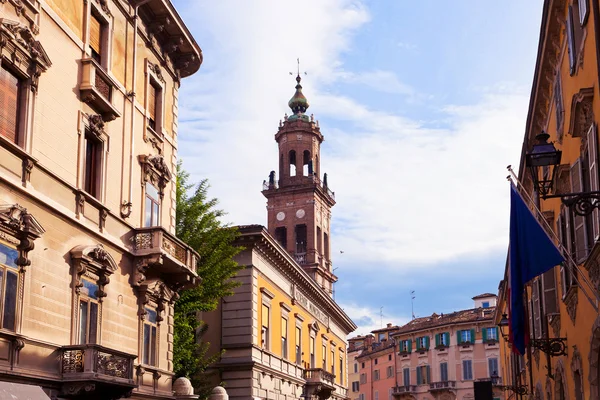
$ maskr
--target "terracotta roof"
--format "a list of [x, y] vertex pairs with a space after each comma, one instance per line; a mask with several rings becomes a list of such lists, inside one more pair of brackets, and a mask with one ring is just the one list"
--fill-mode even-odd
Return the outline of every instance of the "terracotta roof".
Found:
[[376, 353], [386, 350], [395, 348], [395, 342], [390, 340], [382, 343], [374, 343], [372, 344], [372, 348], [371, 350], [365, 349], [360, 355], [356, 357], [357, 359], [365, 357], [370, 355]]
[[478, 308], [458, 311], [448, 314], [444, 314], [438, 315], [434, 313], [430, 316], [417, 318], [404, 325], [399, 327], [398, 331], [393, 333], [392, 336], [397, 336], [404, 333], [441, 326], [480, 321], [492, 320], [495, 308], [496, 307], [490, 307], [488, 308]]
[[491, 293], [484, 293], [479, 295], [478, 295], [472, 298], [474, 300], [482, 298], [495, 297], [496, 297], [496, 295]]
[[396, 326], [389, 326], [391, 327], [387, 327], [378, 329], [371, 331], [373, 333], [384, 332], [394, 330], [396, 330], [400, 327]]

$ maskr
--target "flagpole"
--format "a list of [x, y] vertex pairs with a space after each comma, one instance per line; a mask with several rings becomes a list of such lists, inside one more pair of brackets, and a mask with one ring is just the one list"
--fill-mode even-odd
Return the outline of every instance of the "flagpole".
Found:
[[[585, 289], [583, 284], [593, 293], [595, 293], [594, 286], [580, 269], [572, 257], [563, 245], [551, 226], [547, 222], [542, 213], [533, 200], [526, 191], [518, 190], [516, 191], [527, 203], [532, 204], [537, 214], [542, 217], [541, 220], [546, 229], [544, 229], [549, 238], [558, 243], [563, 254], [566, 254], [567, 262], [564, 268], [568, 268], [571, 275], [580, 286], [584, 295], [597, 313], [599, 311], [598, 302], [600, 300], [600, 296], [596, 294], [595, 297], [595, 302]], [[508, 175], [507, 180], [512, 184], [514, 184], [513, 179], [515, 180], [519, 189], [523, 187], [523, 186], [511, 166], [506, 167], [512, 176]], [[577, 273], [573, 273], [573, 268]], [[583, 282], [580, 282], [580, 276]], [[524, 196], [528, 199], [523, 198]]]

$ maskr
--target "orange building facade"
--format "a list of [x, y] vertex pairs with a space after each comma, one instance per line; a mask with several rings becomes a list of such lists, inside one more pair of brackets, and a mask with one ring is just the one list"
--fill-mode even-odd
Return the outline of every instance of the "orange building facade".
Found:
[[504, 399], [502, 388], [502, 372], [499, 367], [500, 353], [498, 338], [498, 330], [493, 319], [496, 301], [496, 296], [490, 293], [475, 297], [475, 308], [447, 314], [433, 314], [428, 317], [417, 318], [402, 326], [394, 326], [390, 324], [386, 327], [372, 332], [372, 335], [350, 339], [349, 355], [357, 351], [355, 381], [351, 382], [352, 398], [363, 400], [441, 399], [445, 400], [474, 398], [474, 383], [478, 381], [491, 381], [493, 399]]
[[[514, 355], [508, 342], [502, 339], [502, 370], [510, 387], [520, 386], [528, 392], [522, 397], [536, 399], [600, 399], [600, 320], [598, 309], [600, 278], [600, 220], [597, 209], [586, 216], [579, 215], [558, 198], [544, 198], [526, 166], [526, 156], [537, 142], [536, 136], [545, 131], [557, 149], [562, 151], [562, 159], [553, 179], [542, 171], [536, 174], [537, 179], [551, 181], [553, 195], [599, 191], [598, 159], [598, 124], [600, 113], [599, 89], [600, 63], [600, 8], [597, 1], [577, 0], [544, 0], [539, 45], [518, 176], [520, 192], [547, 231], [562, 251], [567, 261], [529, 283], [526, 291], [530, 338], [541, 343], [560, 338], [565, 346], [564, 354], [549, 356], [537, 346], [533, 346], [522, 356]], [[499, 300], [496, 322], [500, 322], [507, 309], [507, 274], [499, 286]]]

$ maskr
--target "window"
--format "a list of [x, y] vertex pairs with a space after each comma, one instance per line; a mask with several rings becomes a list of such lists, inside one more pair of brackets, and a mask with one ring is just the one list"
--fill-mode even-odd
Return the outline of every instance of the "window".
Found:
[[307, 230], [306, 225], [302, 224], [303, 225], [296, 225], [295, 227], [296, 241], [296, 253], [299, 254], [305, 254], [307, 249]]
[[473, 379], [472, 370], [472, 360], [463, 360], [462, 364], [463, 370], [463, 380], [471, 380]]
[[388, 356], [388, 361], [391, 361], [392, 360], [392, 356], [390, 353]]
[[98, 294], [98, 285], [86, 279], [82, 279], [81, 283], [84, 285], [80, 288], [79, 315], [79, 344], [97, 343], [98, 317], [99, 313]]
[[554, 86], [554, 93], [555, 113], [557, 129], [557, 139], [559, 143], [562, 142], [563, 126], [564, 108], [563, 101], [563, 97], [560, 74], [557, 74]]
[[435, 335], [436, 347], [437, 348], [444, 348], [449, 346], [450, 340], [450, 335], [447, 331], [443, 333], [439, 333]]
[[365, 364], [363, 361], [361, 364], [361, 368], [364, 369], [365, 368]]
[[418, 337], [417, 340], [417, 350], [427, 350], [429, 347], [429, 338], [428, 336], [424, 336], [422, 337]]
[[330, 357], [331, 365], [331, 372], [334, 373], [335, 373], [335, 354], [333, 349], [332, 348]]
[[498, 341], [498, 328], [496, 327], [491, 327], [489, 328], [484, 328], [482, 331], [483, 341], [487, 343], [487, 342], [491, 342], [493, 343]]
[[148, 85], [148, 97], [147, 102], [148, 122], [148, 126], [154, 131], [159, 133], [162, 132], [162, 123], [161, 119], [162, 115], [162, 88], [155, 80], [151, 78]]
[[324, 256], [326, 260], [329, 260], [330, 258], [329, 243], [328, 234], [326, 233], [323, 234], [324, 240], [323, 238], [324, 244]]
[[103, 38], [102, 38], [105, 29], [105, 25], [93, 11], [90, 17], [90, 35], [89, 42], [92, 58], [102, 65], [103, 49]]
[[379, 397], [378, 392], [376, 389], [374, 392], [374, 400], [379, 400]]
[[365, 400], [365, 395], [363, 394], [359, 394], [359, 400]]
[[410, 384], [410, 369], [408, 368], [404, 368], [403, 371], [403, 380], [404, 386], [409, 386]]
[[320, 227], [317, 227], [317, 239], [316, 237], [317, 245], [317, 252], [320, 254], [318, 255], [322, 255], [322, 232]]
[[355, 361], [354, 366], [354, 373], [358, 373], [358, 365]]
[[429, 384], [430, 382], [430, 367], [427, 365], [423, 365], [416, 368], [417, 376], [417, 384], [420, 385]]
[[366, 378], [366, 373], [362, 373], [360, 376], [360, 384], [366, 384], [367, 379]]
[[20, 102], [21, 82], [19, 78], [2, 66], [0, 66], [0, 136], [4, 137], [13, 143], [18, 144], [19, 140], [18, 134], [19, 128]]
[[488, 302], [483, 302], [482, 305], [483, 308], [488, 308], [490, 307], [490, 303]]
[[145, 309], [146, 317], [143, 324], [143, 363], [147, 365], [156, 366], [157, 362], [156, 356], [157, 350], [157, 311], [147, 308]]
[[359, 390], [359, 383], [358, 381], [354, 381], [353, 383], [352, 381], [352, 392], [358, 392]]
[[160, 226], [160, 199], [159, 192], [156, 187], [149, 182], [146, 182], [145, 189], [146, 187], [145, 202], [145, 227]]
[[287, 319], [282, 317], [281, 324], [281, 339], [282, 353], [281, 353], [283, 358], [286, 359], [288, 358], [288, 342], [287, 337], [288, 333], [288, 321]]
[[378, 336], [378, 340], [379, 342], [383, 341], [386, 337], [385, 333], [379, 333]]
[[19, 276], [18, 267], [16, 263], [18, 256], [18, 250], [8, 246], [0, 242], [0, 289], [2, 292], [0, 298], [1, 316], [0, 325], [3, 329], [14, 331], [16, 326], [17, 291]]
[[499, 371], [498, 360], [497, 358], [489, 358], [488, 361], [488, 369], [489, 375], [490, 377], [494, 376], [498, 376]]
[[311, 368], [315, 368], [316, 367], [315, 352], [315, 338], [311, 336], [310, 339], [310, 366]]
[[446, 362], [442, 362], [441, 364], [440, 362], [440, 381], [445, 382], [449, 381], [448, 380], [448, 366]]
[[388, 366], [386, 370], [386, 377], [389, 378], [393, 376], [393, 368], [392, 366]]
[[269, 350], [270, 348], [270, 308], [266, 304], [262, 304], [261, 321], [262, 326], [261, 330], [261, 334], [262, 346], [264, 349]]
[[567, 43], [568, 50], [569, 56], [570, 74], [573, 75], [576, 69], [576, 51], [575, 36], [573, 20], [573, 10], [572, 6], [568, 6], [568, 14], [566, 23]]
[[85, 138], [85, 157], [84, 161], [85, 165], [84, 178], [84, 190], [89, 194], [97, 199], [101, 198], [100, 197], [101, 173], [102, 143], [90, 131], [86, 129]]
[[296, 152], [293, 150], [292, 149], [289, 153], [289, 176], [292, 177], [296, 176]]
[[284, 249], [287, 249], [287, 228], [285, 227], [277, 227], [275, 230], [275, 239], [281, 244]]
[[301, 331], [301, 327], [297, 326], [296, 325], [295, 332], [295, 344], [296, 364], [300, 366], [301, 362], [302, 355], [301, 348], [301, 336], [302, 338]]
[[373, 379], [374, 381], [378, 381], [380, 378], [380, 372], [377, 368], [377, 370], [374, 370], [374, 374]]
[[412, 344], [411, 340], [403, 340], [401, 341], [400, 342], [400, 353], [410, 353], [411, 351]]
[[377, 365], [378, 364], [378, 360], [376, 357], [374, 360], [374, 364]]
[[340, 354], [339, 361], [339, 368], [340, 384], [344, 385], [344, 359], [342, 354]]
[[460, 330], [457, 332], [457, 336], [458, 344], [461, 345], [473, 344], [474, 342], [475, 333], [473, 329], [469, 330]]
[[327, 353], [327, 349], [326, 344], [323, 344], [322, 347], [322, 366], [323, 370], [326, 370], [327, 368], [327, 359], [326, 355]]

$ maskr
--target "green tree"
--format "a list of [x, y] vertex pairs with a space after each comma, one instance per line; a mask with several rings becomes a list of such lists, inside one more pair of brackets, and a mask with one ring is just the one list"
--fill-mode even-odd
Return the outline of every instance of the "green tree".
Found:
[[177, 166], [176, 201], [176, 235], [199, 253], [200, 259], [197, 265], [197, 272], [202, 281], [199, 286], [180, 292], [180, 298], [175, 302], [174, 325], [174, 371], [177, 377], [185, 376], [189, 378], [197, 392], [204, 399], [209, 393], [206, 371], [209, 366], [219, 359], [220, 353], [207, 357], [210, 344], [201, 340], [208, 326], [197, 319], [197, 311], [208, 312], [216, 309], [220, 298], [232, 295], [233, 289], [240, 284], [233, 279], [241, 268], [232, 258], [242, 249], [233, 245], [239, 234], [237, 228], [224, 224], [221, 219], [225, 214], [223, 210], [217, 209], [218, 199], [208, 197], [209, 181], [205, 179], [196, 185], [189, 183], [189, 174], [183, 170], [181, 161]]

